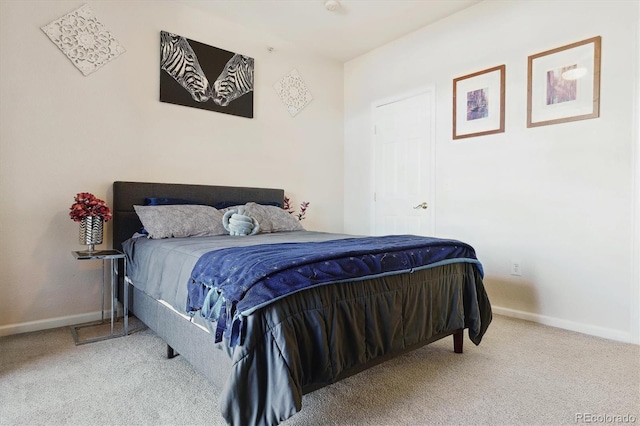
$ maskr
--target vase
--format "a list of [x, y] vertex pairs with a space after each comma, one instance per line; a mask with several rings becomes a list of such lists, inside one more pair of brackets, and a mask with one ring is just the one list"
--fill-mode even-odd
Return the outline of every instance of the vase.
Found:
[[103, 240], [103, 219], [96, 216], [87, 216], [80, 221], [79, 240], [80, 244], [88, 245], [87, 252], [95, 252], [95, 244], [102, 244]]

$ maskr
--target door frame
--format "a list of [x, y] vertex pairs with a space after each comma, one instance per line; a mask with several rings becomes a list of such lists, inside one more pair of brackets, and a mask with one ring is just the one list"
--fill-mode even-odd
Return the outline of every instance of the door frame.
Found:
[[436, 187], [435, 183], [436, 175], [436, 131], [435, 127], [436, 103], [436, 90], [435, 85], [428, 85], [404, 92], [388, 97], [375, 100], [371, 103], [370, 114], [371, 119], [370, 130], [370, 146], [372, 154], [370, 158], [371, 164], [370, 187], [373, 189], [370, 195], [370, 207], [369, 232], [371, 236], [375, 233], [376, 221], [376, 202], [375, 198], [377, 190], [376, 185], [376, 133], [375, 129], [376, 121], [376, 108], [413, 97], [426, 93], [431, 93], [430, 112], [430, 142], [428, 149], [429, 161], [429, 184], [427, 201], [430, 211], [430, 227], [434, 236], [436, 233]]

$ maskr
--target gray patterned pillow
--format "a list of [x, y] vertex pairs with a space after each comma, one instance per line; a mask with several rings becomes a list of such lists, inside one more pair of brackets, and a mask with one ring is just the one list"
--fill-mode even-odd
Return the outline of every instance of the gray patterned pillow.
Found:
[[289, 231], [305, 230], [298, 219], [291, 214], [279, 207], [267, 205], [262, 205], [252, 202], [245, 204], [245, 214], [256, 219], [260, 226], [260, 233], [267, 233]]
[[213, 207], [201, 205], [170, 205], [144, 206], [134, 205], [135, 210], [150, 238], [156, 239], [165, 238], [174, 238], [196, 236], [208, 236], [225, 235], [227, 233], [222, 224], [222, 213]]

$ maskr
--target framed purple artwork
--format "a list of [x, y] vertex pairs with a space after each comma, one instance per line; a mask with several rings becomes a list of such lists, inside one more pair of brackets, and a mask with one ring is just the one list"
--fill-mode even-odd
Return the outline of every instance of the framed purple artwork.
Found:
[[505, 126], [505, 81], [506, 65], [495, 67], [457, 78], [453, 80], [453, 139], [458, 139], [504, 132]]
[[601, 37], [599, 36], [536, 54], [528, 57], [528, 84], [527, 127], [534, 127], [599, 117], [600, 81]]

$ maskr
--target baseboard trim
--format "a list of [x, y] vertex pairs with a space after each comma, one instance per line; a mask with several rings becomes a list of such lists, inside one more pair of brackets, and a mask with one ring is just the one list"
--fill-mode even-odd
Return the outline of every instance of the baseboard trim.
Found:
[[[0, 326], [0, 337], [5, 336], [30, 332], [38, 331], [55, 328], [80, 324], [101, 320], [103, 312], [99, 311], [87, 313], [54, 318]], [[109, 318], [109, 312], [105, 312], [106, 318]]]
[[533, 313], [506, 308], [498, 306], [492, 305], [492, 311], [496, 314], [525, 320], [541, 324], [585, 334], [621, 342], [639, 344], [633, 340], [630, 332], [624, 332], [617, 330], [585, 324], [575, 322]]
[[[631, 333], [627, 333], [611, 329], [583, 324], [561, 319], [498, 306], [492, 305], [492, 311], [496, 314], [525, 320], [546, 325], [621, 342], [639, 344], [632, 339]], [[54, 318], [0, 326], [0, 337], [61, 327], [75, 325], [100, 320], [102, 316], [101, 311], [97, 311], [88, 313]]]

